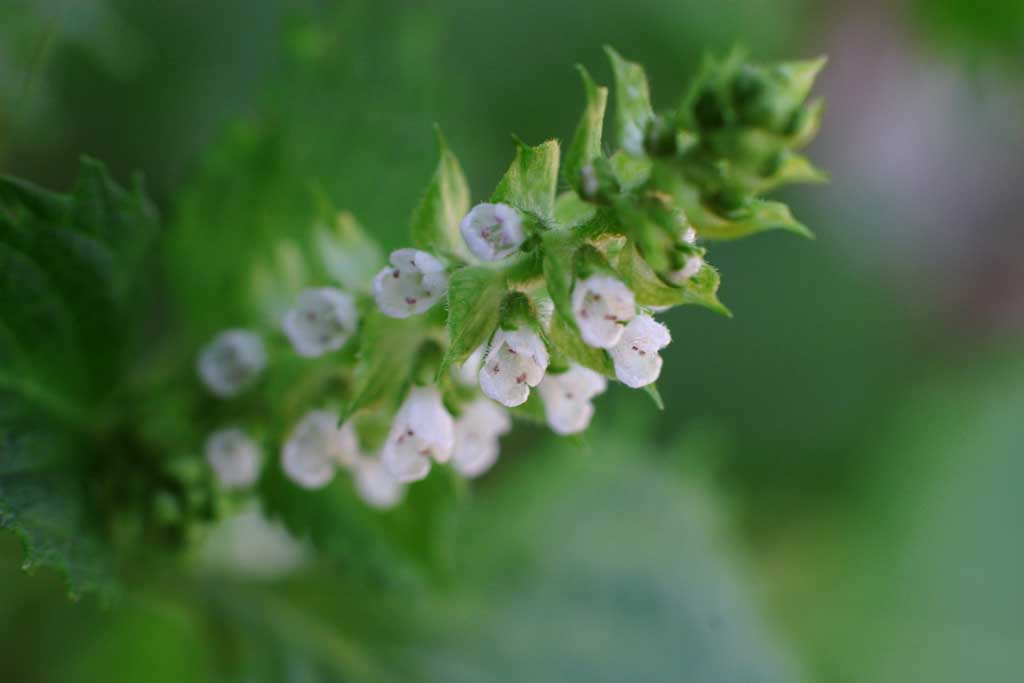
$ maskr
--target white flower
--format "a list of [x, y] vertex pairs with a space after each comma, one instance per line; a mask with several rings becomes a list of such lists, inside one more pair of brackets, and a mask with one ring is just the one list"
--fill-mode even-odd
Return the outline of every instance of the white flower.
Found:
[[505, 204], [496, 204], [482, 203], [473, 207], [460, 223], [460, 230], [471, 252], [479, 259], [489, 261], [504, 259], [511, 255], [518, 249], [525, 239], [521, 217], [516, 210]]
[[475, 349], [469, 357], [459, 366], [455, 370], [455, 375], [457, 380], [464, 385], [471, 386], [476, 384], [478, 380], [478, 373], [483, 361], [484, 355], [486, 348], [484, 344]]
[[432, 387], [419, 387], [411, 390], [395, 417], [381, 456], [383, 462], [393, 476], [400, 482], [410, 482], [425, 478], [430, 470], [432, 459], [440, 463], [446, 462], [451, 456], [454, 444], [454, 427], [452, 418], [445, 408], [438, 390]]
[[699, 273], [704, 264], [704, 260], [699, 254], [695, 254], [688, 257], [683, 266], [680, 270], [669, 273], [668, 276], [669, 281], [677, 285], [681, 285]]
[[365, 457], [358, 459], [352, 469], [355, 486], [358, 494], [367, 505], [380, 509], [394, 508], [402, 499], [405, 491], [404, 485], [395, 478], [379, 458], [375, 457]]
[[617, 378], [629, 387], [638, 388], [654, 382], [659, 376], [663, 360], [657, 352], [669, 344], [671, 340], [667, 327], [646, 315], [637, 315], [626, 327], [619, 343], [609, 350], [613, 360]]
[[607, 275], [593, 275], [588, 278], [577, 282], [572, 293], [572, 305], [576, 322], [584, 342], [591, 346], [599, 348], [612, 348], [622, 336], [624, 324], [634, 317], [636, 307], [633, 292], [618, 279]]
[[682, 240], [686, 243], [692, 245], [696, 243], [697, 239], [697, 235], [696, 231], [692, 226], [688, 226], [684, 232], [682, 236]]
[[337, 414], [324, 410], [314, 410], [307, 413], [293, 430], [282, 449], [282, 468], [288, 478], [303, 488], [316, 489], [326, 486], [333, 478], [338, 465], [351, 466], [359, 456], [358, 442], [354, 430], [348, 422], [339, 429]]
[[346, 343], [356, 329], [358, 318], [353, 296], [334, 288], [315, 288], [304, 290], [299, 296], [295, 306], [286, 313], [283, 320], [283, 328], [298, 355], [308, 357], [315, 357], [340, 348]]
[[482, 475], [496, 462], [499, 452], [499, 437], [509, 432], [512, 425], [508, 412], [489, 399], [479, 398], [473, 402], [465, 406], [462, 413], [455, 422], [455, 443], [452, 460], [453, 468], [464, 476], [470, 478]]
[[232, 329], [221, 333], [201, 350], [198, 361], [198, 372], [203, 382], [212, 393], [222, 398], [234, 396], [249, 386], [267, 365], [267, 354], [262, 338], [256, 334], [242, 329]]
[[536, 386], [540, 382], [549, 363], [548, 352], [543, 342], [536, 333], [527, 327], [521, 327], [511, 332], [499, 329], [495, 334], [483, 366], [478, 373], [480, 386], [484, 394], [508, 407], [520, 405], [528, 399], [530, 387]]
[[598, 373], [582, 366], [574, 364], [565, 372], [557, 374], [547, 374], [537, 388], [544, 402], [547, 421], [552, 430], [561, 435], [571, 434], [583, 431], [588, 427], [594, 412], [592, 399], [605, 391], [607, 384], [606, 379]]
[[221, 485], [227, 488], [243, 488], [254, 484], [258, 478], [260, 469], [260, 450], [257, 444], [239, 428], [227, 428], [213, 432], [207, 439], [205, 445], [205, 457]]
[[373, 281], [373, 289], [378, 306], [383, 313], [393, 318], [404, 318], [427, 311], [446, 294], [448, 284], [443, 263], [429, 253], [409, 248], [393, 251], [389, 258], [391, 265], [378, 272]]

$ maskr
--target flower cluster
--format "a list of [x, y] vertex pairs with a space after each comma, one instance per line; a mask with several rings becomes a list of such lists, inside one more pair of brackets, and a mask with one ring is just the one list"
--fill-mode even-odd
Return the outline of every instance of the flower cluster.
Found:
[[[517, 141], [516, 158], [488, 200], [470, 206], [468, 185], [456, 158], [439, 133], [441, 162], [413, 218], [411, 246], [392, 251], [384, 264], [377, 260], [378, 249], [348, 214], [340, 214], [334, 229], [321, 225], [314, 234], [322, 268], [336, 283], [309, 282], [280, 317], [280, 328], [291, 349], [272, 352], [259, 334], [242, 330], [224, 331], [199, 353], [198, 374], [212, 394], [224, 400], [251, 389], [278, 365], [276, 355], [294, 354], [308, 361], [313, 381], [299, 381], [277, 452], [280, 471], [299, 488], [328, 487], [340, 469], [350, 474], [356, 492], [371, 506], [385, 508], [401, 501], [406, 484], [426, 478], [436, 465], [470, 478], [484, 474], [497, 461], [501, 442], [515, 418], [542, 420], [560, 436], [586, 431], [595, 413], [594, 400], [614, 381], [654, 396], [671, 332], [654, 317], [674, 306], [694, 303], [727, 314], [717, 297], [719, 275], [706, 261], [706, 243], [777, 228], [806, 233], [784, 206], [759, 196], [784, 183], [821, 177], [797, 150], [814, 136], [821, 105], [805, 102], [820, 61], [751, 68], [739, 54], [707, 65], [677, 112], [654, 114], [643, 69], [609, 50], [615, 79], [617, 136], [609, 143], [602, 134], [607, 92], [582, 71], [587, 106], [564, 158], [555, 140], [531, 148]], [[206, 443], [207, 460], [224, 488], [246, 488], [259, 480], [262, 447], [239, 426], [215, 430]], [[570, 189], [558, 195], [559, 176]]]

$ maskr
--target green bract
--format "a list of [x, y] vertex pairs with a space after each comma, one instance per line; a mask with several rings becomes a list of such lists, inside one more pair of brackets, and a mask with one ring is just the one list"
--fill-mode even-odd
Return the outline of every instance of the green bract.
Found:
[[[655, 114], [644, 69], [608, 49], [613, 75], [615, 137], [603, 137], [607, 92], [581, 67], [585, 108], [561, 166], [560, 144], [553, 139], [532, 147], [515, 138], [513, 161], [491, 195], [475, 206], [461, 165], [438, 129], [439, 164], [412, 216], [409, 246], [386, 257], [350, 214], [337, 212], [322, 198], [309, 245], [283, 241], [249, 273], [250, 321], [225, 320], [199, 355], [200, 376], [222, 382], [216, 399], [195, 380], [193, 361], [155, 352], [144, 334], [152, 278], [145, 266], [158, 221], [140, 186], [129, 192], [114, 183], [98, 163], [86, 160], [72, 195], [59, 195], [10, 178], [0, 181], [0, 522], [25, 537], [29, 564], [45, 563], [63, 570], [75, 592], [98, 587], [112, 552], [145, 537], [176, 545], [191, 539], [199, 526], [248, 496], [217, 484], [203, 458], [203, 440], [210, 433], [230, 426], [262, 450], [262, 476], [254, 488], [268, 511], [311, 539], [327, 556], [377, 558], [381, 567], [403, 547], [429, 572], [439, 563], [431, 541], [441, 526], [431, 514], [463, 486], [446, 463], [468, 455], [459, 435], [489, 433], [488, 449], [506, 429], [464, 423], [490, 411], [464, 411], [484, 393], [525, 419], [544, 421], [547, 407], [536, 390], [548, 371], [557, 376], [576, 365], [641, 388], [661, 407], [655, 383], [669, 331], [650, 317], [667, 307], [694, 304], [729, 315], [717, 296], [719, 272], [706, 263], [708, 243], [778, 228], [810, 236], [785, 205], [760, 196], [786, 183], [822, 180], [823, 174], [798, 152], [817, 131], [823, 106], [807, 97], [823, 60], [764, 66], [749, 64], [741, 52], [707, 62], [676, 110]], [[344, 340], [317, 357], [300, 358], [281, 332], [280, 321], [305, 288], [329, 288], [317, 301], [346, 301]], [[407, 479], [428, 478], [408, 493], [413, 511], [367, 512], [335, 477], [352, 475], [379, 450], [406, 468]], [[277, 464], [282, 445], [310, 411], [318, 411], [317, 436], [333, 450], [313, 484], [291, 481]], [[308, 335], [338, 332], [314, 305], [301, 311]], [[301, 466], [307, 445], [299, 438], [290, 449]], [[331, 433], [332, 417], [348, 431]]]

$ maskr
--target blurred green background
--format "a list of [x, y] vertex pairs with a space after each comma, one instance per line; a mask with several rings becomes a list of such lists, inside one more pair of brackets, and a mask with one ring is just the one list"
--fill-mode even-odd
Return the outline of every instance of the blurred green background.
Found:
[[527, 429], [506, 440], [504, 460], [443, 521], [443, 579], [424, 585], [374, 581], [335, 563], [296, 559], [304, 551], [267, 530], [253, 514], [227, 525], [187, 567], [153, 572], [112, 607], [68, 601], [55, 576], [21, 574], [21, 551], [10, 535], [0, 536], [0, 681], [362, 680], [487, 681], [1019, 681], [1024, 673], [1024, 255], [1024, 74], [1024, 3], [956, 0], [528, 2], [290, 1], [3, 0], [0, 4], [0, 169], [58, 189], [69, 187], [80, 153], [105, 160], [119, 179], [143, 169], [167, 227], [160, 254], [181, 347], [190, 350], [220, 327], [254, 319], [247, 286], [251, 267], [272, 258], [278, 239], [303, 239], [314, 217], [317, 190], [352, 212], [389, 248], [404, 243], [409, 213], [436, 163], [430, 124], [440, 123], [480, 199], [493, 187], [512, 154], [510, 132], [531, 143], [572, 134], [582, 100], [573, 64], [584, 63], [600, 82], [611, 80], [601, 49], [606, 42], [648, 69], [656, 106], [673, 106], [704, 53], [745, 43], [759, 60], [830, 55], [818, 89], [829, 101], [822, 134], [809, 153], [833, 177], [830, 186], [792, 189], [784, 197], [819, 237], [813, 243], [778, 233], [711, 247], [731, 321], [693, 308], [666, 315], [674, 336], [660, 384], [667, 411], [620, 387], [600, 400], [595, 429], [581, 446]]

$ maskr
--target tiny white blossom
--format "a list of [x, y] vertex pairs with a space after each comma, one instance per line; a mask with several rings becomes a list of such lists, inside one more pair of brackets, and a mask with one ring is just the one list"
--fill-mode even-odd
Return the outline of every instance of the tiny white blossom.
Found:
[[517, 211], [508, 205], [500, 203], [496, 204], [482, 203], [473, 207], [461, 222], [460, 229], [463, 237], [472, 253], [481, 260], [492, 261], [503, 259], [513, 254], [525, 240], [521, 217]]
[[325, 287], [304, 290], [299, 296], [295, 306], [286, 313], [283, 319], [283, 328], [298, 355], [308, 357], [315, 357], [340, 348], [348, 341], [358, 324], [358, 315], [353, 297], [338, 289]]
[[688, 257], [683, 266], [680, 270], [669, 273], [667, 278], [674, 284], [681, 285], [699, 273], [704, 264], [704, 259], [699, 255], [695, 254]]
[[549, 362], [549, 355], [544, 343], [536, 333], [527, 327], [520, 327], [513, 331], [498, 330], [493, 337], [490, 348], [484, 363], [478, 374], [480, 386], [484, 394], [508, 407], [520, 405], [528, 399], [530, 387], [537, 385], [541, 381]]
[[686, 243], [691, 245], [696, 244], [697, 239], [697, 235], [696, 231], [692, 226], [688, 226], [684, 232], [682, 236], [682, 240]]
[[646, 315], [637, 315], [626, 327], [619, 343], [609, 350], [613, 360], [617, 378], [629, 387], [638, 388], [654, 382], [660, 374], [663, 360], [657, 352], [672, 341], [667, 327]]
[[222, 332], [201, 350], [198, 361], [198, 372], [206, 387], [218, 397], [227, 398], [238, 394], [250, 385], [263, 370], [267, 363], [267, 354], [262, 338], [256, 334], [242, 329], [233, 329]]
[[507, 411], [486, 398], [479, 398], [464, 407], [463, 412], [455, 422], [455, 443], [452, 460], [453, 468], [464, 476], [471, 478], [482, 475], [496, 462], [499, 454], [499, 437], [509, 432], [512, 426], [511, 419]]
[[582, 366], [574, 364], [565, 372], [557, 374], [547, 374], [537, 388], [544, 402], [547, 421], [552, 430], [558, 434], [565, 435], [581, 432], [588, 427], [594, 413], [593, 398], [604, 392], [607, 386], [606, 379], [598, 373]]
[[379, 271], [372, 282], [377, 305], [383, 313], [393, 318], [404, 318], [427, 311], [445, 295], [448, 285], [444, 264], [437, 258], [426, 252], [409, 248], [393, 251], [389, 258], [391, 265]]
[[572, 293], [573, 313], [583, 341], [591, 346], [599, 348], [612, 348], [622, 336], [624, 324], [633, 318], [636, 307], [634, 295], [626, 285], [616, 278], [606, 275], [593, 275], [588, 278], [577, 282]]
[[455, 369], [455, 375], [459, 382], [470, 387], [478, 382], [478, 373], [483, 361], [486, 349], [486, 345], [479, 345], [464, 362]]
[[259, 447], [243, 430], [236, 428], [227, 428], [213, 432], [207, 439], [205, 445], [205, 457], [221, 485], [227, 488], [242, 488], [250, 486], [255, 483], [259, 476], [261, 456]]
[[375, 457], [363, 457], [358, 459], [352, 469], [356, 490], [363, 501], [369, 506], [380, 509], [386, 509], [394, 507], [402, 500], [405, 490], [404, 485], [395, 478], [379, 458]]
[[400, 482], [410, 482], [425, 478], [431, 468], [431, 459], [443, 464], [450, 459], [454, 444], [454, 430], [453, 419], [444, 406], [439, 392], [434, 387], [419, 387], [411, 390], [395, 417], [380, 458], [392, 475]]
[[338, 465], [351, 466], [359, 456], [359, 448], [355, 432], [349, 422], [339, 429], [337, 414], [324, 410], [314, 410], [307, 413], [292, 431], [282, 450], [282, 468], [288, 478], [303, 488], [316, 489], [326, 486], [333, 478]]

